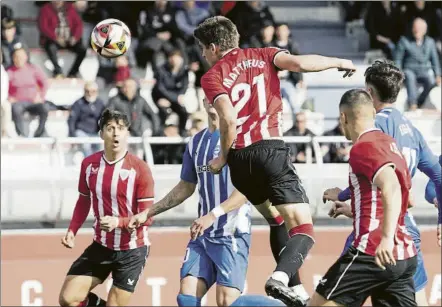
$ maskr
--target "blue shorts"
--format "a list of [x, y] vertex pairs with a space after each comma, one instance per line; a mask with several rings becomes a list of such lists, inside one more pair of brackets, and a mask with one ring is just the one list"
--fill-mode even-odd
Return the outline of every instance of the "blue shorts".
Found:
[[[406, 228], [413, 240], [416, 247], [418, 253], [417, 258], [418, 263], [417, 264], [417, 268], [413, 278], [415, 285], [415, 291], [418, 292], [423, 289], [424, 289], [428, 282], [428, 277], [425, 269], [423, 256], [421, 250], [421, 244], [420, 233], [418, 228], [411, 213], [407, 213], [405, 216], [405, 222]], [[354, 232], [352, 232], [347, 239], [342, 253], [343, 255], [352, 244], [354, 240]]]
[[180, 278], [182, 279], [188, 275], [204, 279], [208, 289], [216, 282], [216, 284], [239, 289], [242, 292], [244, 288], [246, 278], [251, 234], [244, 234], [240, 236], [230, 236], [213, 238], [205, 236], [201, 236], [197, 240], [189, 242], [180, 272]]

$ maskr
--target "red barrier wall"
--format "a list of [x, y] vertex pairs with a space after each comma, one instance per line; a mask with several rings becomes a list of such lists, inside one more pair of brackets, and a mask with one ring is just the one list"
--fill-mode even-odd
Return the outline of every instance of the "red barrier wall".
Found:
[[[9, 233], [2, 231], [1, 267], [1, 306], [54, 306], [58, 305], [58, 294], [67, 271], [71, 264], [82, 252], [87, 245], [91, 243], [92, 234], [78, 234], [75, 247], [72, 251], [61, 246], [60, 240], [63, 233], [45, 233], [31, 230], [27, 233]], [[150, 232], [150, 238], [152, 243], [151, 250], [143, 277], [139, 282], [137, 289], [131, 302], [132, 306], [176, 306], [176, 295], [179, 289], [179, 271], [189, 237], [187, 230], [171, 230], [162, 231], [155, 229]], [[302, 279], [308, 292], [312, 292], [316, 283], [320, 280], [321, 276], [336, 259], [340, 253], [346, 238], [349, 232], [349, 228], [340, 230], [316, 228], [316, 243], [305, 263], [301, 271]], [[253, 230], [252, 243], [246, 289], [247, 293], [264, 294], [264, 282], [271, 273], [275, 265], [269, 246], [268, 232], [266, 228]], [[430, 305], [441, 306], [441, 251], [436, 244], [435, 230], [422, 231], [422, 246], [429, 277], [429, 283], [426, 290]], [[214, 293], [213, 288], [207, 295], [206, 305], [215, 306]], [[104, 297], [106, 293], [106, 285], [111, 283], [107, 281], [95, 291]]]

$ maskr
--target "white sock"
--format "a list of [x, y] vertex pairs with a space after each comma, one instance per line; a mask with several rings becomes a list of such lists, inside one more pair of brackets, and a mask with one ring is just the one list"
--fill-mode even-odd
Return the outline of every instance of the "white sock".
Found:
[[307, 300], [311, 297], [309, 295], [302, 284], [297, 285], [292, 287], [291, 288], [295, 294], [302, 298], [303, 300]]
[[284, 272], [280, 271], [276, 271], [271, 275], [271, 279], [272, 278], [281, 282], [286, 286], [287, 286], [289, 281], [289, 276]]

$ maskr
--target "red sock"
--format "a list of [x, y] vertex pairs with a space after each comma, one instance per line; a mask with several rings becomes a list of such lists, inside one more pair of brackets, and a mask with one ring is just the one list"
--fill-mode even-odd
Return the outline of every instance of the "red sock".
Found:
[[87, 307], [89, 302], [89, 298], [87, 298], [79, 304], [78, 307]]
[[302, 224], [302, 225], [296, 226], [289, 230], [289, 236], [290, 238], [297, 234], [302, 234], [310, 236], [313, 240], [314, 238], [313, 224]]
[[267, 221], [270, 226], [279, 226], [283, 224], [284, 222], [284, 221], [283, 217], [279, 215], [279, 216], [268, 218], [266, 218]]

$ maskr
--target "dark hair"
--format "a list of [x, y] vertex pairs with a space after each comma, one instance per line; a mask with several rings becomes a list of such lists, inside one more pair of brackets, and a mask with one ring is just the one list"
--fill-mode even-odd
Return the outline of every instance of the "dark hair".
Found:
[[339, 105], [340, 108], [345, 107], [350, 109], [354, 109], [360, 106], [364, 105], [368, 105], [373, 106], [372, 98], [368, 92], [366, 90], [362, 89], [353, 89], [346, 92], [345, 92], [341, 98]]
[[106, 125], [111, 121], [114, 121], [118, 123], [123, 120], [124, 125], [128, 128], [130, 127], [130, 123], [129, 119], [127, 115], [121, 112], [112, 109], [106, 108], [101, 115], [101, 116], [98, 123], [99, 125], [100, 130], [103, 130]]
[[234, 48], [238, 47], [239, 43], [239, 34], [237, 28], [233, 22], [229, 19], [225, 17], [221, 16], [217, 16], [208, 18], [200, 24], [198, 26], [194, 31], [194, 37], [202, 44], [206, 46], [213, 44], [220, 47], [220, 51], [225, 51]]
[[364, 74], [366, 83], [372, 86], [374, 89], [381, 102], [390, 103], [394, 103], [396, 100], [403, 83], [404, 79], [404, 74], [399, 68], [395, 66], [393, 62], [388, 60], [376, 60], [371, 66], [367, 68]]
[[182, 57], [183, 56], [181, 51], [179, 49], [175, 49], [171, 51], [167, 54], [168, 57], [172, 57], [173, 56], [178, 55]]

